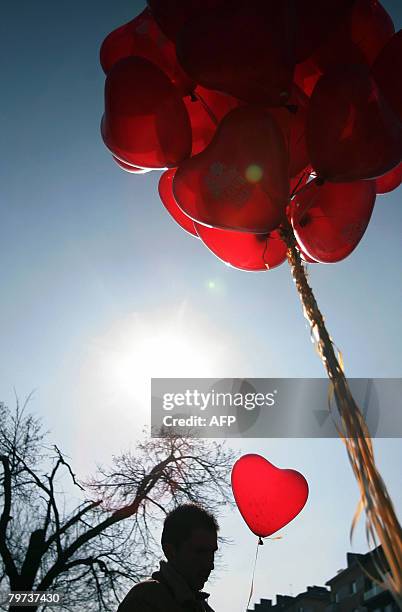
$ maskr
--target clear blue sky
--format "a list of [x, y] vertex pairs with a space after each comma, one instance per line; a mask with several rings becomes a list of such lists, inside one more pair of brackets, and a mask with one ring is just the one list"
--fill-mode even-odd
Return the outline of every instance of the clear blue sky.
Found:
[[[132, 442], [149, 417], [148, 386], [150, 375], [205, 376], [307, 377], [324, 376], [323, 368], [314, 350], [287, 265], [265, 273], [244, 273], [227, 267], [171, 221], [156, 195], [159, 172], [136, 176], [120, 171], [101, 141], [99, 125], [103, 110], [104, 76], [98, 61], [99, 46], [106, 34], [140, 12], [146, 3], [122, 1], [77, 2], [23, 1], [4, 5], [0, 30], [2, 90], [0, 112], [2, 141], [0, 238], [1, 242], [0, 399], [13, 404], [13, 386], [21, 399], [36, 388], [31, 407], [44, 418], [55, 440], [71, 457], [77, 471], [84, 475]], [[343, 353], [349, 377], [401, 377], [401, 313], [402, 298], [400, 242], [402, 223], [401, 191], [378, 197], [371, 223], [358, 249], [346, 260], [332, 266], [309, 266], [310, 280], [332, 336]], [[309, 584], [321, 584], [345, 564], [349, 527], [357, 500], [357, 490], [342, 443], [337, 440], [255, 440], [243, 444], [244, 450], [262, 453], [275, 464], [302, 470], [311, 484], [311, 498], [304, 512], [286, 531], [285, 539], [263, 548], [257, 574], [255, 598], [288, 592], [291, 583], [294, 594]], [[222, 518], [223, 529], [235, 542], [222, 553], [225, 567], [210, 586], [212, 604], [219, 610], [242, 610], [246, 602], [255, 540], [235, 512]], [[402, 440], [376, 440], [378, 460], [400, 516], [402, 512], [401, 476]], [[398, 0], [383, 1], [399, 30], [402, 22], [402, 8]], [[362, 534], [354, 550], [366, 550]], [[152, 346], [159, 356], [152, 360]]]

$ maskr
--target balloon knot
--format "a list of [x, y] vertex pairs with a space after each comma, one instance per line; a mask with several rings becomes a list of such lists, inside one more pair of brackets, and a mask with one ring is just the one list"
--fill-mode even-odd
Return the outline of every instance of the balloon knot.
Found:
[[259, 536], [258, 545], [263, 545], [264, 543], [261, 537], [260, 538]]

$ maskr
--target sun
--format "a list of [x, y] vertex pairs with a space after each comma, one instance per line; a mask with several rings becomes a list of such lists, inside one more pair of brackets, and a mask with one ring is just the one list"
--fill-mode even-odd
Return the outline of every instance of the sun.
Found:
[[166, 323], [154, 321], [151, 326], [143, 321], [132, 333], [128, 333], [125, 341], [116, 345], [112, 351], [104, 355], [104, 365], [105, 373], [110, 383], [118, 389], [128, 391], [144, 387], [151, 378], [180, 378], [213, 376], [214, 368], [210, 366], [212, 361], [218, 366], [223, 347], [219, 343], [209, 342], [200, 332], [193, 329], [184, 328], [177, 325], [165, 328]]
[[81, 372], [81, 387], [87, 399], [99, 413], [105, 410], [116, 415], [129, 411], [145, 422], [150, 418], [151, 378], [221, 378], [238, 376], [242, 368], [240, 353], [234, 338], [225, 333], [183, 302], [179, 307], [174, 309], [144, 313], [132, 313], [113, 323], [89, 344]]

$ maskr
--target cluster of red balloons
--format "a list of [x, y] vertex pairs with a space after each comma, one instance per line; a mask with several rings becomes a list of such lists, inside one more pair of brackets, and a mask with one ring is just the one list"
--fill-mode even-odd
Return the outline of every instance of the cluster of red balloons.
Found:
[[105, 110], [101, 125], [102, 138], [119, 166], [132, 174], [164, 169], [159, 184], [159, 195], [165, 207], [179, 225], [202, 241], [219, 258], [237, 268], [253, 271], [271, 269], [286, 260], [286, 247], [279, 230], [291, 223], [302, 257], [309, 262], [333, 263], [349, 256], [362, 238], [370, 219], [377, 194], [386, 193], [398, 187], [402, 179], [402, 65], [402, 31], [395, 33], [393, 21], [378, 0], [265, 0], [148, 0], [148, 6], [133, 20], [110, 33], [101, 45], [100, 60], [106, 75]]

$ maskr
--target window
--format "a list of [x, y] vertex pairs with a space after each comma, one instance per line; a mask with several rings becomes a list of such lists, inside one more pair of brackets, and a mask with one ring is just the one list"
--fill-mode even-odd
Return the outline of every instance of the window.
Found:
[[352, 583], [350, 585], [350, 593], [353, 594], [357, 593], [357, 583], [356, 581], [352, 581]]
[[339, 596], [339, 592], [336, 592], [335, 595], [335, 602], [338, 603], [339, 603], [340, 599]]

